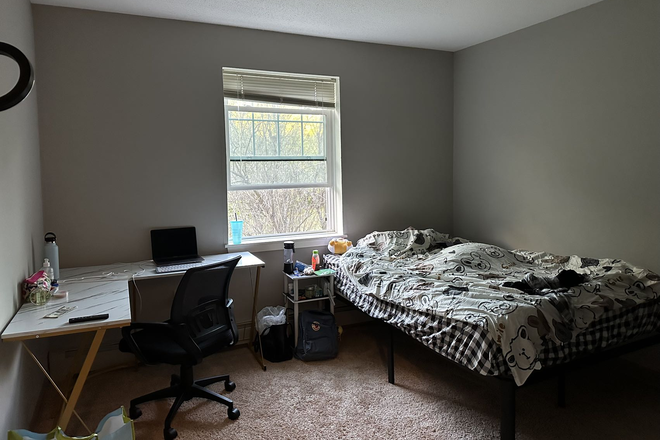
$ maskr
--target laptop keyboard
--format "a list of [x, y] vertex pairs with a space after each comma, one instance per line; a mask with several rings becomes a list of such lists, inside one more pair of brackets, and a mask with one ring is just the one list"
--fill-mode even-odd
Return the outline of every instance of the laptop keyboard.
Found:
[[202, 263], [189, 263], [185, 264], [180, 264], [165, 266], [156, 266], [156, 273], [165, 273], [183, 271], [202, 265]]

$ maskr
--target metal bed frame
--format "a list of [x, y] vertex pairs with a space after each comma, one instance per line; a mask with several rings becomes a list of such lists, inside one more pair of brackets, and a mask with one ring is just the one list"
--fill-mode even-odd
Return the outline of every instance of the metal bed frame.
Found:
[[[591, 365], [648, 347], [660, 343], [660, 334], [649, 333], [644, 337], [588, 354], [567, 363], [535, 371], [522, 386], [527, 386], [554, 377], [558, 378], [557, 399], [558, 405], [564, 409], [566, 399], [565, 380], [567, 372]], [[500, 440], [515, 440], [516, 391], [518, 387], [515, 383], [512, 376], [484, 376], [458, 363], [439, 354], [441, 358], [446, 360], [482, 378], [491, 378], [500, 381], [501, 404], [500, 435]], [[388, 382], [394, 385], [394, 343], [395, 327], [385, 323], [389, 328], [389, 340], [387, 352]]]
[[[593, 352], [587, 353], [578, 358], [565, 363], [535, 371], [525, 382], [521, 387], [531, 385], [552, 378], [557, 377], [557, 398], [558, 406], [562, 408], [566, 407], [566, 372], [575, 370], [658, 344], [660, 344], [660, 329], [631, 339], [625, 342]], [[423, 344], [421, 345], [434, 352], [441, 358], [475, 375], [485, 379], [496, 380], [500, 381], [500, 402], [501, 406], [500, 425], [500, 440], [515, 440], [516, 390], [519, 388], [511, 375], [501, 376], [485, 376], [455, 361], [444, 356]], [[394, 343], [395, 327], [376, 318], [372, 318], [389, 327], [389, 340], [387, 350], [388, 383], [394, 384]], [[343, 295], [339, 287], [339, 283], [335, 283], [335, 298], [339, 298], [353, 307], [360, 309]], [[421, 343], [421, 342], [402, 331], [401, 332], [407, 337]]]

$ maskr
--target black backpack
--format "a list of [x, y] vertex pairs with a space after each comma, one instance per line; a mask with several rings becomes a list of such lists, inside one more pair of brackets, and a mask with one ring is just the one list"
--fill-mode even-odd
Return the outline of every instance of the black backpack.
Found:
[[322, 360], [329, 359], [336, 357], [338, 353], [338, 329], [336, 324], [334, 315], [330, 312], [318, 310], [307, 310], [300, 313], [299, 324], [299, 328], [298, 345], [295, 353], [296, 357], [304, 361]]

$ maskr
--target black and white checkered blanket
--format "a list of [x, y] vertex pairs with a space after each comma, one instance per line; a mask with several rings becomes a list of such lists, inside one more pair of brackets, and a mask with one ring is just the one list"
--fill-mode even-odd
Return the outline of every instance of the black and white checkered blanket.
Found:
[[[660, 302], [654, 292], [649, 300], [617, 304], [604, 303], [611, 300], [599, 290], [597, 298], [603, 297], [602, 303], [594, 304], [592, 308], [600, 310], [598, 317], [581, 326], [577, 319], [582, 319], [580, 313], [573, 314], [573, 331], [560, 337], [559, 341], [545, 334], [536, 350], [534, 368], [517, 377], [514, 371], [516, 359], [510, 359], [504, 354], [512, 351], [513, 343], [503, 350], [501, 338], [496, 338], [491, 328], [493, 322], [482, 318], [478, 313], [438, 313], [438, 307], [414, 307], [410, 302], [393, 300], [386, 295], [371, 294], [364, 286], [374, 284], [373, 279], [384, 274], [361, 270], [361, 281], [357, 283], [355, 274], [347, 271], [341, 256], [325, 255], [326, 266], [337, 270], [336, 288], [340, 294], [370, 316], [393, 325], [445, 357], [483, 375], [499, 376], [513, 374], [520, 386], [533, 370], [568, 362], [582, 356], [626, 341], [632, 338], [660, 329]], [[524, 332], [540, 332], [545, 328], [537, 323], [544, 319], [540, 311], [531, 315], [526, 310]], [[447, 289], [455, 289], [454, 299], [469, 289], [459, 289], [459, 279], [452, 274], [453, 280], [444, 282]], [[483, 266], [473, 269], [494, 277], [492, 267], [485, 268], [486, 259], [477, 262]], [[423, 258], [417, 258], [416, 270], [428, 271], [428, 262]], [[469, 242], [459, 239], [451, 239], [443, 249]], [[579, 286], [568, 292], [568, 297], [580, 295]], [[360, 264], [365, 260], [357, 257], [356, 252], [361, 252], [355, 248], [350, 252]], [[423, 251], [412, 251], [418, 257], [428, 251], [429, 245]], [[531, 310], [540, 303], [532, 297]], [[483, 248], [497, 257], [495, 249]], [[402, 255], [391, 255], [391, 248], [388, 259], [395, 259]], [[471, 255], [472, 261], [478, 260], [477, 255]], [[530, 254], [519, 254], [531, 260]], [[639, 291], [631, 292], [638, 299]], [[411, 278], [420, 274], [413, 271]], [[402, 276], [399, 271], [393, 279]], [[560, 324], [555, 322], [556, 328], [561, 329]], [[500, 310], [500, 316], [507, 315]], [[406, 283], [399, 278], [398, 283]], [[459, 308], [461, 302], [455, 302]]]

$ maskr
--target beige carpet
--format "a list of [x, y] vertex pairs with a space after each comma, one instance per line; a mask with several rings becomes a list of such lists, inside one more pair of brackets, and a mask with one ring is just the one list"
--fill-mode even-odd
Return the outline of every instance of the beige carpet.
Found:
[[[195, 370], [197, 378], [228, 372], [237, 385], [236, 391], [228, 393], [242, 413], [237, 421], [227, 420], [225, 407], [215, 403], [194, 399], [185, 403], [172, 424], [183, 439], [499, 439], [499, 389], [495, 380], [478, 377], [441, 359], [432, 352], [402, 335], [397, 336], [396, 385], [387, 384], [385, 344], [387, 340], [387, 330], [378, 324], [345, 328], [338, 359], [307, 364], [297, 360], [268, 365], [268, 371], [263, 373], [247, 348], [229, 350], [205, 359]], [[660, 439], [660, 372], [643, 367], [625, 358], [602, 363], [591, 369], [572, 373], [568, 376], [567, 409], [556, 407], [555, 382], [551, 380], [518, 390], [517, 439]], [[79, 413], [91, 425], [96, 425], [102, 416], [122, 405], [128, 407], [130, 399], [168, 385], [169, 375], [177, 369], [169, 366], [143, 367], [103, 373], [88, 380], [78, 407]], [[144, 415], [135, 423], [137, 439], [162, 439], [162, 424], [171, 404], [169, 400], [140, 405]], [[53, 420], [44, 420], [33, 429], [49, 430]], [[225, 394], [223, 384], [214, 384], [211, 389]], [[75, 422], [68, 431], [83, 434]], [[640, 356], [652, 356], [655, 352], [647, 351]]]

